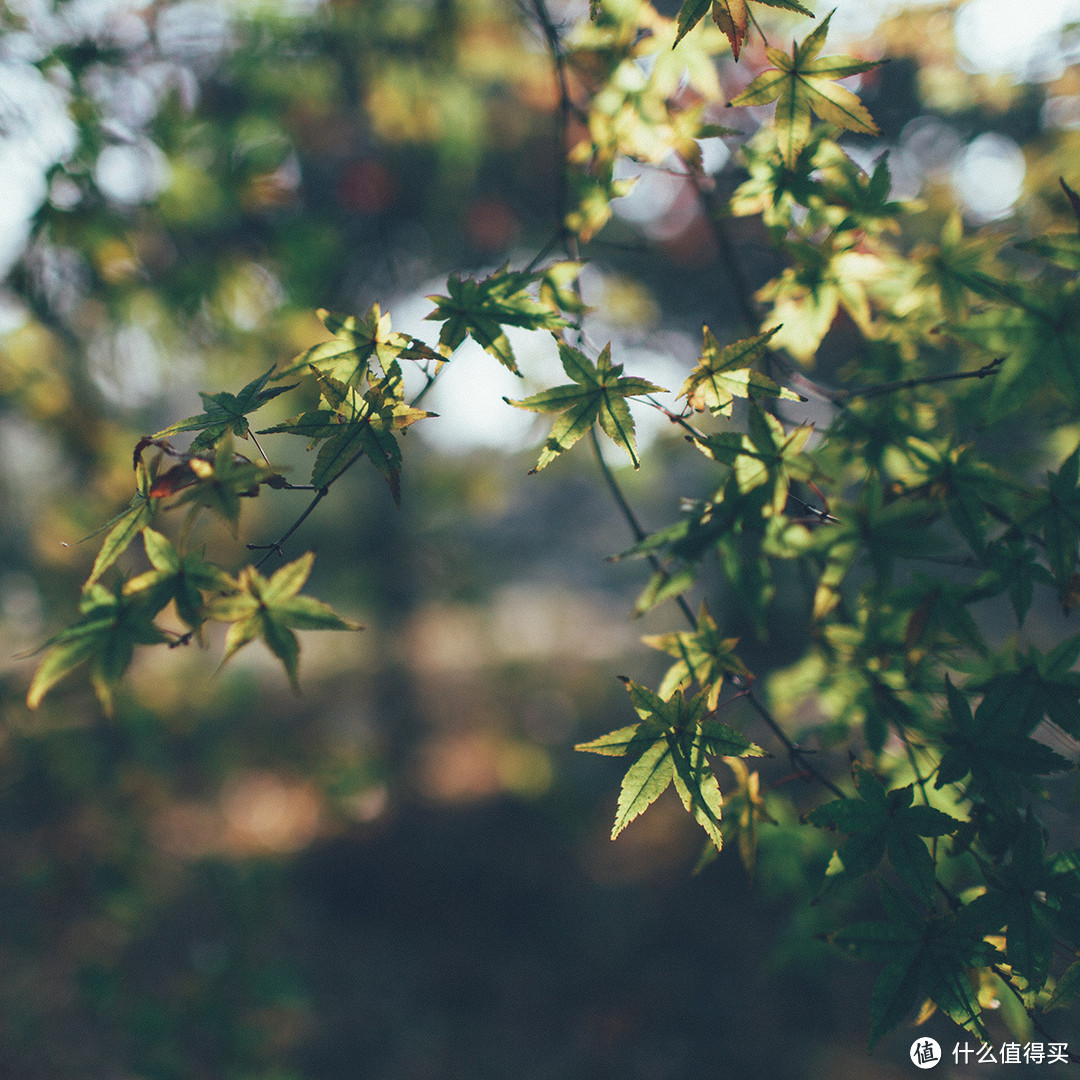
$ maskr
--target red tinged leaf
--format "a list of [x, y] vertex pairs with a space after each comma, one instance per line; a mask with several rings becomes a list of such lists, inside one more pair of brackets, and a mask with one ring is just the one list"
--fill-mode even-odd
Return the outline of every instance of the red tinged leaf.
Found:
[[152, 498], [164, 498], [172, 495], [196, 482], [197, 477], [189, 462], [185, 461], [170, 468], [166, 472], [155, 478], [148, 492], [148, 496]]

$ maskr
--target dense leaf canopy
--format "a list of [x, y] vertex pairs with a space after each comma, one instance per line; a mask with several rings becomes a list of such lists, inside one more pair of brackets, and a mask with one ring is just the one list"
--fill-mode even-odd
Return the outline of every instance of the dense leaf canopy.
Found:
[[[343, 1075], [319, 1030], [317, 954], [339, 954], [320, 918], [297, 922], [314, 939], [279, 963], [299, 862], [338, 842], [360, 846], [414, 809], [510, 797], [557, 830], [592, 877], [570, 901], [653, 874], [718, 889], [749, 880], [792, 924], [775, 964], [866, 989], [861, 1043], [904, 1062], [914, 1020], [945, 1038], [1061, 1048], [1080, 1007], [1080, 859], [1075, 822], [1080, 733], [1080, 347], [1077, 87], [1064, 44], [1030, 80], [978, 72], [955, 5], [899, 11], [878, 26], [788, 0], [595, 0], [585, 3], [379, 0], [310, 5], [124, 4], [13, 6], [0, 13], [1, 137], [32, 183], [9, 258], [0, 343], [0, 441], [6, 460], [0, 636], [20, 656], [3, 677], [0, 803], [8, 817], [11, 986], [34, 985], [39, 943], [78, 1022], [100, 1017], [88, 1056], [33, 1065], [53, 1000], [44, 990], [1, 1021], [0, 1072], [21, 1075], [259, 1076], [276, 1080]], [[756, 917], [749, 904], [654, 932], [673, 956], [740, 943]], [[195, 940], [185, 961], [142, 959], [165, 940], [191, 889], [223, 944]], [[582, 1038], [636, 1046], [628, 1018], [581, 1007]], [[655, 1073], [704, 1077], [731, 1070], [691, 1040]], [[594, 843], [601, 813], [632, 869], [608, 873]], [[649, 940], [623, 894], [603, 931]], [[458, 1075], [407, 1055], [370, 1075]], [[375, 889], [360, 859], [343, 872], [353, 900]], [[409, 964], [375, 952], [365, 960], [390, 983]], [[585, 1050], [560, 1076], [612, 1073]], [[437, 449], [446, 428], [476, 452], [456, 458]], [[845, 955], [871, 964], [870, 983], [833, 962]], [[528, 829], [512, 828], [510, 846], [532, 859]], [[409, 904], [393, 901], [387, 923], [407, 927]], [[157, 963], [175, 975], [144, 994]], [[527, 939], [523, 914], [505, 963]], [[552, 1075], [538, 1058], [520, 1076]]]

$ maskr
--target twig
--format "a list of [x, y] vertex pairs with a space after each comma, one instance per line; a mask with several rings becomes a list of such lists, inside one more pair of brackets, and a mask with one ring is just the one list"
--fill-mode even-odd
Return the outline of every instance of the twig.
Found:
[[[246, 544], [249, 550], [259, 550], [264, 551], [264, 555], [254, 563], [256, 569], [265, 564], [274, 553], [283, 558], [282, 545], [294, 534], [316, 507], [329, 493], [329, 484], [319, 489], [309, 505], [277, 541], [270, 544]], [[349, 463], [342, 472], [346, 471], [362, 456], [360, 452]]]
[[[792, 762], [801, 775], [811, 777], [839, 798], [844, 796], [844, 792], [807, 759], [807, 752], [794, 743], [768, 709], [758, 698], [750, 684], [733, 675], [732, 682], [758, 715], [785, 747]], [[590, 432], [595, 455], [610, 492], [628, 524], [637, 542], [644, 540], [647, 534], [626, 498], [603, 456], [594, 425]], [[692, 630], [698, 630], [697, 619], [685, 597], [680, 593], [675, 599]], [[656, 554], [649, 552], [647, 559], [654, 570], [670, 581], [670, 575]]]
[[836, 404], [858, 398], [872, 398], [924, 385], [975, 378], [980, 379], [996, 374], [1007, 358], [1003, 356], [996, 358], [977, 370], [926, 376], [873, 385], [867, 387], [829, 391], [824, 391]]
[[[604, 457], [594, 425], [589, 431], [595, 456], [608, 488], [620, 511], [628, 524], [636, 542], [640, 542], [647, 538], [647, 534], [629, 503]], [[685, 597], [680, 594], [675, 599], [682, 612], [693, 630], [698, 628], [697, 619]], [[650, 552], [647, 556], [647, 560], [656, 572], [662, 575], [665, 580], [670, 580], [670, 575], [656, 554]]]
[[572, 259], [578, 258], [577, 238], [565, 224], [569, 203], [570, 183], [566, 164], [569, 147], [568, 143], [569, 123], [575, 112], [575, 106], [570, 93], [566, 69], [566, 59], [559, 33], [544, 0], [532, 0], [532, 6], [546, 42], [551, 57], [559, 94], [559, 119], [557, 127], [558, 158], [560, 166], [555, 208], [561, 241]]

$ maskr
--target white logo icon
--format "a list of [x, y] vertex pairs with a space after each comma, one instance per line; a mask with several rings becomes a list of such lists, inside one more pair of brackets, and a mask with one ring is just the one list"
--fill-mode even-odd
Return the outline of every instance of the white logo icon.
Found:
[[929, 1069], [938, 1065], [941, 1060], [941, 1049], [939, 1043], [932, 1038], [922, 1037], [912, 1043], [910, 1050], [910, 1057], [913, 1063], [920, 1069]]

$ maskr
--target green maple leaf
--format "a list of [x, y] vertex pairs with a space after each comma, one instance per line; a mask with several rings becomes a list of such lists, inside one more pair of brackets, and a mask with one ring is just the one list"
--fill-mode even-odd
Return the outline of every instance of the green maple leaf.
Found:
[[765, 353], [769, 339], [779, 330], [779, 326], [761, 334], [722, 347], [707, 326], [703, 331], [703, 349], [698, 365], [684, 383], [676, 397], [685, 397], [690, 408], [699, 411], [707, 410], [714, 415], [731, 417], [734, 398], [775, 398], [787, 400], [806, 401], [801, 395], [780, 386], [768, 376], [753, 369], [752, 365]]
[[975, 344], [990, 353], [1005, 356], [1004, 362], [995, 374], [987, 411], [989, 420], [995, 420], [1023, 406], [1037, 395], [1045, 394], [1048, 383], [1073, 410], [1080, 408], [1080, 290], [1074, 281], [1055, 288], [1045, 281], [1029, 286], [993, 279], [986, 275], [982, 280], [984, 294], [1004, 301], [1004, 305], [991, 305], [947, 326], [950, 334]]
[[126, 509], [77, 543], [82, 543], [103, 532], [107, 533], [92, 568], [90, 576], [84, 584], [84, 589], [98, 581], [105, 572], [130, 545], [141, 530], [153, 520], [158, 506], [159, 500], [152, 492], [160, 459], [154, 459], [149, 467], [142, 461], [141, 455], [137, 453], [135, 457], [135, 473], [136, 491]]
[[194, 483], [184, 488], [173, 505], [190, 503], [189, 524], [202, 509], [209, 509], [224, 519], [236, 536], [242, 497], [257, 496], [261, 484], [275, 475], [271, 468], [253, 462], [233, 450], [232, 433], [228, 431], [217, 445], [212, 460], [201, 457], [191, 457], [187, 463], [196, 478]]
[[978, 793], [992, 803], [1012, 804], [1019, 795], [1019, 785], [1025, 779], [1073, 769], [1072, 763], [1026, 733], [1031, 728], [1031, 712], [1017, 708], [1017, 702], [1010, 693], [988, 693], [973, 714], [965, 696], [946, 678], [948, 709], [953, 726], [941, 735], [947, 749], [939, 765], [935, 788], [960, 781], [970, 773], [969, 793]]
[[1019, 490], [1020, 485], [1012, 478], [975, 456], [970, 445], [958, 446], [936, 446], [919, 438], [910, 436], [905, 439], [906, 446], [925, 469], [925, 486], [931, 495], [944, 499], [954, 524], [975, 553], [985, 557], [987, 552], [986, 530], [987, 510], [992, 510], [999, 517], [1009, 517], [1008, 497]]
[[1080, 271], [1080, 237], [1074, 232], [1052, 234], [1015, 244], [1019, 250], [1035, 254], [1057, 265], [1069, 270]]
[[49, 638], [37, 651], [48, 650], [33, 678], [27, 696], [27, 705], [34, 710], [53, 686], [82, 663], [89, 662], [93, 687], [104, 711], [111, 716], [113, 709], [113, 692], [131, 662], [136, 645], [161, 643], [170, 640], [153, 622], [153, 618], [168, 600], [155, 593], [126, 594], [121, 587], [111, 591], [99, 584], [92, 584], [84, 589], [80, 603], [81, 617], [73, 624]]
[[[678, 14], [676, 44], [696, 25], [711, 8], [712, 16], [717, 25], [728, 37], [735, 61], [739, 59], [741, 47], [747, 36], [749, 25], [749, 11], [746, 0], [685, 0]], [[768, 6], [793, 11], [814, 18], [813, 13], [795, 0], [754, 0]]]
[[921, 243], [912, 252], [910, 261], [918, 267], [915, 288], [928, 288], [935, 292], [946, 315], [955, 321], [967, 316], [970, 292], [985, 294], [988, 279], [987, 268], [1000, 249], [1000, 238], [989, 233], [964, 237], [962, 215], [954, 211], [942, 226], [939, 243], [931, 245]]
[[1034, 584], [1054, 585], [1053, 575], [1039, 560], [1039, 553], [1029, 545], [1015, 538], [1007, 538], [1000, 541], [992, 541], [986, 545], [983, 557], [988, 569], [975, 583], [976, 590], [988, 596], [1007, 591], [1019, 626], [1023, 624], [1034, 597]]
[[310, 440], [309, 449], [321, 442], [310, 481], [315, 488], [326, 488], [348, 469], [356, 459], [365, 454], [387, 481], [396, 503], [400, 497], [401, 452], [394, 433], [435, 414], [412, 407], [405, 401], [401, 369], [395, 360], [388, 364], [383, 379], [371, 383], [362, 396], [356, 388], [323, 374], [318, 375], [323, 399], [330, 408], [308, 411], [263, 431], [258, 434], [286, 433], [302, 435]]
[[831, 876], [830, 883], [852, 879], [875, 870], [885, 855], [901, 879], [925, 902], [932, 898], [935, 886], [935, 872], [933, 859], [921, 838], [950, 835], [961, 825], [960, 821], [932, 807], [913, 804], [913, 785], [888, 791], [874, 775], [856, 762], [852, 772], [860, 798], [842, 798], [818, 807], [807, 818], [812, 824], [848, 834], [848, 838], [836, 850], [842, 870]]
[[1080, 737], [1080, 674], [1071, 670], [1080, 656], [1080, 635], [1075, 635], [1060, 642], [1045, 656], [1034, 646], [1029, 649], [1026, 663], [1019, 665], [1017, 670], [997, 673], [980, 686], [984, 693], [983, 704], [989, 714], [999, 712], [1011, 716], [1011, 727], [1014, 732], [1028, 735], [1045, 718], [1076, 739]]
[[813, 475], [813, 464], [803, 451], [814, 429], [812, 424], [798, 426], [788, 432], [781, 421], [771, 414], [763, 412], [752, 400], [749, 412], [749, 432], [745, 435], [728, 432], [694, 440], [697, 447], [710, 458], [732, 466], [739, 494], [744, 496], [758, 487], [766, 487], [769, 505], [773, 514], [781, 514], [787, 501], [791, 480], [807, 480]]
[[823, 120], [845, 130], [869, 134], [880, 134], [876, 123], [855, 94], [835, 84], [835, 80], [870, 70], [879, 65], [880, 61], [862, 61], [846, 56], [819, 57], [833, 12], [802, 43], [794, 45], [790, 56], [774, 48], [767, 48], [766, 53], [773, 67], [762, 73], [740, 94], [730, 102], [730, 106], [761, 105], [777, 101], [774, 125], [784, 162], [790, 168], [794, 166], [800, 151], [810, 140], [812, 111]]
[[1029, 996], [1035, 994], [1044, 986], [1049, 975], [1054, 952], [1053, 905], [1066, 898], [1076, 905], [1076, 886], [1073, 873], [1056, 874], [1053, 867], [1047, 864], [1042, 827], [1030, 812], [1025, 816], [1014, 845], [1012, 863], [999, 869], [999, 876], [1004, 887], [1003, 920], [1006, 924], [1006, 953], [1011, 968], [1025, 979]]
[[723, 638], [716, 625], [703, 601], [694, 632], [675, 632], [643, 637], [642, 642], [678, 659], [667, 672], [658, 690], [660, 698], [669, 698], [677, 689], [684, 690], [694, 681], [707, 692], [706, 706], [715, 711], [725, 676], [732, 675], [744, 679], [750, 678], [750, 672], [733, 650], [739, 638]]
[[952, 1020], [984, 1041], [989, 1040], [977, 995], [968, 974], [971, 969], [986, 967], [1001, 957], [993, 946], [983, 940], [983, 932], [971, 926], [964, 912], [922, 919], [902, 894], [883, 883], [881, 896], [888, 920], [859, 923], [828, 936], [828, 940], [856, 958], [885, 964], [871, 992], [869, 1047], [871, 1051], [883, 1035], [900, 1023], [918, 1002], [920, 993], [929, 997]]
[[612, 840], [650, 805], [673, 783], [686, 809], [705, 830], [718, 850], [722, 846], [721, 817], [723, 799], [708, 757], [764, 756], [764, 751], [735, 730], [709, 716], [705, 691], [688, 700], [679, 689], [667, 700], [628, 679], [623, 679], [641, 722], [576, 747], [576, 749], [611, 756], [632, 756], [636, 759], [623, 777], [613, 830]]
[[595, 364], [581, 351], [561, 341], [558, 347], [564, 371], [575, 382], [550, 389], [521, 400], [503, 399], [515, 407], [541, 413], [563, 413], [554, 426], [532, 473], [538, 472], [588, 433], [597, 420], [610, 438], [628, 453], [635, 469], [640, 465], [637, 455], [634, 423], [626, 401], [628, 397], [666, 391], [648, 380], [622, 375], [623, 366], [611, 364], [610, 343], [604, 348]]
[[469, 335], [515, 374], [520, 374], [512, 349], [503, 329], [507, 325], [533, 329], [556, 330], [568, 324], [548, 304], [536, 299], [527, 291], [529, 286], [544, 279], [546, 270], [535, 273], [511, 272], [504, 268], [479, 281], [452, 275], [448, 282], [449, 296], [432, 295], [427, 298], [436, 304], [436, 309], [426, 319], [444, 322], [438, 339], [440, 352], [448, 357]]
[[[939, 508], [923, 500], [910, 497], [887, 500], [879, 480], [872, 474], [855, 506], [835, 506], [836, 525], [818, 533], [817, 546], [826, 553], [826, 563], [814, 598], [814, 617], [821, 618], [834, 608], [840, 599], [839, 585], [861, 555], [866, 555], [880, 579], [887, 581], [890, 577], [896, 560], [921, 556], [941, 550], [947, 544], [932, 530]], [[942, 598], [946, 608], [954, 598], [947, 591]], [[953, 611], [948, 613], [955, 623], [959, 616]]]
[[440, 361], [446, 359], [414, 338], [391, 330], [390, 313], [382, 314], [376, 302], [363, 317], [338, 315], [319, 308], [317, 315], [334, 338], [316, 345], [300, 354], [291, 366], [277, 377], [281, 377], [313, 370], [333, 377], [348, 385], [358, 385], [367, 374], [372, 360], [376, 361], [384, 373], [397, 358], [435, 360]]
[[1069, 1005], [1080, 997], [1080, 959], [1069, 966], [1056, 982], [1053, 992], [1043, 1011], [1047, 1011]]
[[1080, 443], [1067, 458], [1057, 473], [1047, 472], [1047, 487], [1038, 492], [1038, 505], [1025, 517], [1023, 524], [1026, 529], [1041, 528], [1048, 563], [1057, 583], [1064, 590], [1076, 567], [1078, 544], [1080, 540]]
[[138, 534], [153, 520], [158, 500], [150, 497], [142, 492], [137, 492], [132, 498], [127, 508], [104, 527], [109, 529], [93, 565], [90, 575], [85, 583], [84, 587], [93, 585], [130, 545]]
[[1005, 949], [1010, 969], [1024, 980], [1024, 995], [1029, 1008], [1048, 980], [1054, 955], [1054, 938], [1075, 940], [1080, 914], [1080, 851], [1073, 850], [1046, 857], [1044, 828], [1029, 810], [1011, 831], [1012, 860], [995, 866], [988, 875], [988, 889], [965, 908], [982, 933], [995, 934], [1005, 928]]
[[223, 663], [254, 639], [261, 638], [274, 655], [282, 662], [294, 691], [300, 693], [297, 675], [299, 648], [293, 629], [358, 630], [361, 626], [341, 618], [327, 605], [310, 597], [297, 595], [310, 575], [315, 555], [311, 552], [282, 567], [267, 579], [252, 566], [244, 566], [236, 581], [234, 594], [212, 599], [205, 610], [209, 618], [231, 624], [226, 636]]
[[124, 582], [122, 591], [125, 596], [145, 595], [154, 597], [154, 603], [163, 606], [171, 600], [175, 602], [178, 615], [191, 629], [198, 629], [206, 619], [203, 592], [226, 593], [235, 589], [235, 582], [221, 567], [206, 561], [197, 553], [192, 552], [182, 556], [167, 537], [147, 527], [142, 532], [146, 553], [153, 568]]
[[587, 173], [574, 170], [570, 177], [570, 202], [565, 221], [566, 227], [584, 243], [592, 239], [612, 218], [612, 201], [628, 194], [636, 181], [636, 177], [615, 179], [610, 166], [605, 167], [595, 166], [593, 172]]
[[281, 394], [293, 388], [296, 384], [265, 389], [265, 385], [274, 371], [273, 366], [263, 374], [250, 382], [236, 395], [226, 392], [214, 394], [200, 393], [206, 411], [173, 424], [152, 436], [153, 439], [162, 439], [181, 432], [199, 431], [190, 448], [193, 452], [211, 448], [227, 433], [243, 438], [247, 437], [250, 429], [247, 415]]

